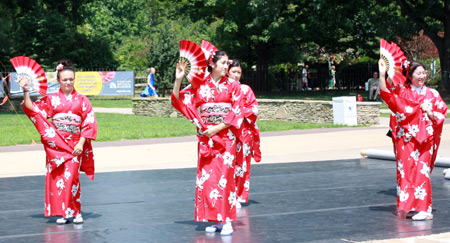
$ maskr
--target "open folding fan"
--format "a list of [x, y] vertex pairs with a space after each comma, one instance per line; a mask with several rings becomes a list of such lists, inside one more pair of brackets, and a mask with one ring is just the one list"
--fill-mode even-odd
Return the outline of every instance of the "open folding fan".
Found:
[[201, 48], [205, 54], [205, 58], [210, 62], [211, 62], [210, 58], [212, 53], [218, 51], [218, 50], [214, 45], [209, 42], [205, 40], [202, 40]]
[[[203, 51], [205, 55], [206, 60], [211, 64], [212, 62], [212, 53], [218, 51], [218, 50], [214, 45], [209, 42], [205, 40], [202, 40], [201, 48]], [[203, 76], [207, 77], [209, 74], [209, 73], [206, 69], [205, 75]]]
[[46, 96], [48, 86], [47, 81], [44, 70], [41, 67], [36, 61], [28, 57], [24, 56], [18, 56], [11, 59], [9, 59], [18, 74], [18, 80], [25, 78], [28, 82], [28, 86], [36, 91], [43, 96]]
[[180, 57], [188, 61], [188, 66], [186, 70], [186, 77], [193, 87], [199, 87], [202, 82], [206, 72], [207, 64], [205, 56], [200, 46], [193, 42], [188, 40], [180, 40]]
[[380, 58], [384, 60], [386, 64], [386, 70], [391, 80], [395, 83], [403, 83], [406, 81], [406, 77], [402, 74], [403, 68], [402, 64], [407, 60], [402, 50], [394, 43], [391, 44], [384, 40], [380, 38]]

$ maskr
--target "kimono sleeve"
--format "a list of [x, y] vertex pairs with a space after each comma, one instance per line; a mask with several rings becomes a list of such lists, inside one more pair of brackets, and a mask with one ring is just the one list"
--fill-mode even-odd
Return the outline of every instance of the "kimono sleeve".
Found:
[[392, 89], [388, 89], [388, 91], [384, 91], [380, 89], [380, 96], [384, 101], [392, 112], [395, 113], [399, 112], [403, 113], [404, 105], [403, 103], [396, 93], [394, 93]]
[[96, 118], [92, 107], [87, 97], [83, 96], [82, 103], [82, 113], [81, 117], [82, 119], [81, 128], [81, 132], [80, 136], [85, 138], [88, 139], [95, 140], [97, 136], [97, 132], [98, 128]]
[[23, 106], [23, 110], [27, 113], [33, 113], [33, 115], [37, 115], [37, 113], [41, 114], [44, 119], [47, 119], [53, 116], [53, 108], [51, 104], [51, 98], [48, 96], [46, 96], [42, 98], [36, 101], [37, 102], [32, 102], [33, 108], [33, 110], [32, 111], [26, 108], [26, 106]]
[[241, 109], [244, 109], [244, 101], [243, 96], [241, 90], [240, 84], [236, 81], [232, 81], [231, 84], [231, 91], [230, 93], [231, 97], [232, 109], [224, 119], [224, 123], [232, 126], [238, 129], [241, 127], [244, 117]]
[[434, 151], [432, 155], [432, 159], [431, 160], [434, 166], [434, 162], [436, 159], [438, 150], [440, 145], [443, 126], [447, 112], [448, 108], [446, 104], [442, 99], [439, 94], [436, 90], [431, 89], [432, 92], [435, 97], [435, 101], [432, 105], [432, 111], [435, 119], [432, 123], [433, 132], [434, 140], [434, 145], [433, 147]]
[[203, 123], [200, 117], [196, 108], [195, 91], [190, 84], [188, 86], [179, 92], [179, 98], [176, 98], [172, 92], [171, 98], [171, 102], [173, 107], [177, 110], [201, 130], [199, 132], [201, 135], [203, 130], [206, 130], [206, 126]]
[[248, 123], [253, 124], [256, 122], [258, 114], [258, 103], [254, 94], [254, 93], [250, 87], [246, 85], [241, 85], [242, 94], [245, 98], [244, 103], [243, 115], [247, 121]]
[[436, 90], [432, 90], [432, 92], [436, 98], [434, 104], [432, 104], [432, 111], [435, 118], [434, 122], [432, 123], [436, 126], [442, 126], [443, 122], [444, 123], [448, 108], [446, 104], [443, 100], [439, 94]]
[[[22, 107], [25, 113], [29, 118], [41, 136], [41, 143], [43, 144], [46, 154], [47, 162], [53, 170], [60, 166], [64, 163], [73, 159], [74, 155], [72, 155], [73, 148], [68, 145], [63, 136], [61, 136], [57, 129], [54, 126], [47, 118], [53, 113], [52, 105], [48, 102], [50, 98], [45, 97], [40, 100], [36, 102], [33, 102], [33, 109], [29, 109], [25, 106]], [[51, 97], [57, 97], [56, 95]]]

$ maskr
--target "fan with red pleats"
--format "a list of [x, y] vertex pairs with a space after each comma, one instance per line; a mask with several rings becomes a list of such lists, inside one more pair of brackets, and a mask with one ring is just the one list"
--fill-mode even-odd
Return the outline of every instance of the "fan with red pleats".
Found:
[[207, 64], [205, 56], [200, 46], [193, 42], [188, 40], [180, 40], [180, 58], [183, 58], [188, 61], [188, 66], [186, 69], [186, 77], [190, 83], [194, 87], [199, 87], [203, 82], [203, 81], [207, 67]]
[[47, 92], [48, 85], [46, 76], [44, 71], [38, 63], [34, 60], [28, 57], [24, 56], [19, 56], [9, 59], [18, 74], [18, 80], [25, 78], [28, 82], [28, 86], [36, 91], [43, 96], [45, 96]]
[[[202, 44], [201, 47], [205, 55], [206, 60], [207, 60], [210, 65], [212, 64], [213, 53], [217, 51], [219, 50], [214, 46], [214, 45], [209, 42], [205, 40], [202, 40]], [[206, 70], [205, 75], [205, 79], [208, 75], [209, 76], [210, 73]]]
[[402, 51], [398, 45], [393, 42], [389, 43], [381, 38], [380, 40], [380, 58], [384, 60], [386, 64], [386, 71], [391, 80], [396, 84], [401, 83], [403, 84], [406, 80], [406, 77], [402, 74], [403, 68], [403, 64], [407, 59]]
[[212, 58], [212, 53], [218, 51], [218, 50], [214, 45], [209, 42], [205, 40], [202, 40], [201, 48], [205, 54], [206, 61], [207, 59], [210, 65], [211, 64]]

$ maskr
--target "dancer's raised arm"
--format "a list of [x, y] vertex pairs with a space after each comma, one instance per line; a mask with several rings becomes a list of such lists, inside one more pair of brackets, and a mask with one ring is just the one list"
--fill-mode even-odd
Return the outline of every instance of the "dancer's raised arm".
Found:
[[188, 63], [183, 59], [181, 59], [177, 64], [176, 70], [175, 83], [174, 81], [173, 93], [176, 98], [179, 99], [179, 93], [182, 81], [185, 75], [185, 71], [187, 67]]
[[[385, 62], [383, 59], [379, 59], [378, 65], [379, 67], [379, 89], [385, 92], [389, 92], [387, 88], [386, 81], [386, 72], [387, 67]], [[387, 81], [388, 82], [391, 87], [392, 85], [392, 81], [389, 77]]]

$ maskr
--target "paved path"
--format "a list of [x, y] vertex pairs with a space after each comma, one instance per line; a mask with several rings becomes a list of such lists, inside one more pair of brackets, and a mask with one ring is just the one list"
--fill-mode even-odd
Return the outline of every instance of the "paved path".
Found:
[[[370, 148], [375, 149], [392, 150], [392, 145], [390, 139], [386, 137], [388, 118], [381, 118], [381, 125], [369, 127], [360, 127], [304, 130], [298, 130], [279, 132], [270, 132], [262, 133], [261, 140], [264, 164], [294, 162], [317, 162], [333, 160], [359, 159], [361, 150]], [[110, 142], [94, 142], [96, 165], [96, 172], [129, 171], [163, 169], [188, 168], [196, 167], [196, 139], [194, 135], [189, 137], [133, 140]], [[0, 152], [2, 167], [0, 177], [18, 177], [44, 174], [44, 166], [45, 154], [41, 145], [29, 146], [29, 145], [22, 146], [0, 147]], [[450, 232], [445, 234], [426, 236], [419, 238], [401, 240], [397, 239], [380, 241], [381, 242], [450, 242]], [[439, 152], [440, 156], [450, 157], [450, 123], [444, 126], [441, 148]], [[125, 114], [131, 114], [130, 109], [113, 109]], [[110, 112], [110, 109], [93, 108], [97, 112]]]

